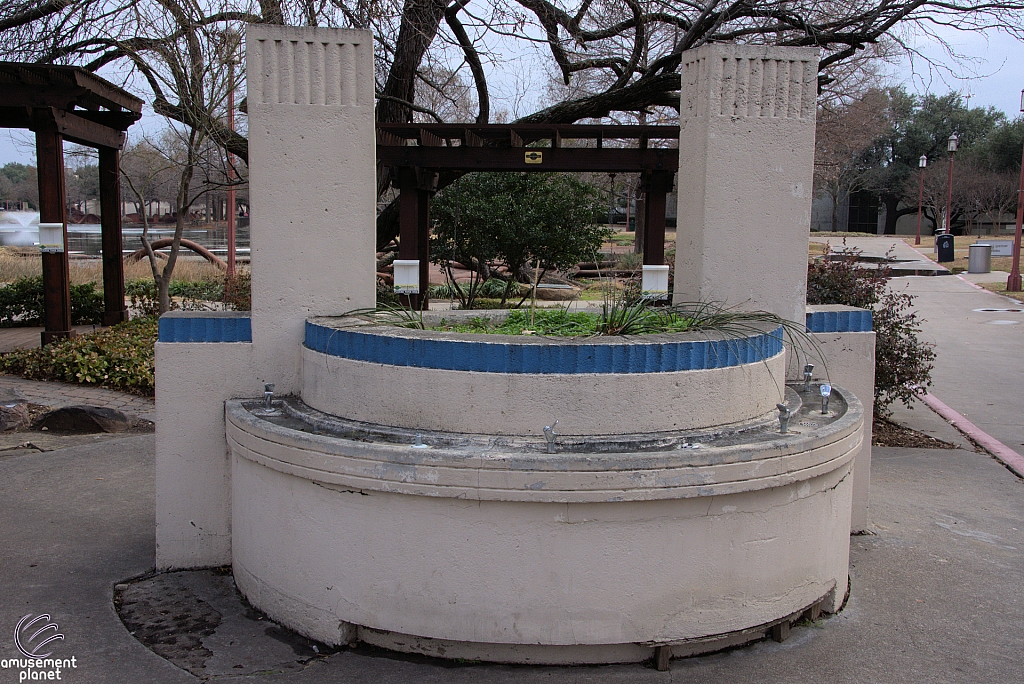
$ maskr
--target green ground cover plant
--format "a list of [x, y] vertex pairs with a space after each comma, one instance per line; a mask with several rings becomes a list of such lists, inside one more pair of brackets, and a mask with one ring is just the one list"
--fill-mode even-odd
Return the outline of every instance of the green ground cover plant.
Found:
[[[32, 327], [42, 325], [44, 318], [44, 297], [42, 275], [19, 278], [4, 286], [0, 286], [0, 327]], [[104, 310], [103, 294], [91, 283], [70, 285], [72, 325], [101, 324]]]
[[31, 379], [40, 379], [101, 386], [135, 394], [150, 396], [154, 394], [154, 347], [157, 337], [157, 318], [145, 317], [127, 321], [100, 331], [53, 343], [41, 348], [18, 350], [0, 356], [0, 370]]
[[734, 338], [763, 333], [767, 324], [780, 327], [787, 340], [805, 349], [817, 346], [800, 325], [763, 311], [749, 312], [726, 308], [710, 303], [685, 303], [672, 306], [652, 306], [645, 300], [631, 302], [618, 297], [606, 301], [599, 311], [571, 311], [567, 308], [521, 309], [511, 310], [507, 317], [492, 320], [489, 316], [478, 316], [465, 320], [441, 320], [437, 325], [427, 326], [421, 312], [399, 306], [383, 306], [372, 309], [357, 309], [339, 316], [356, 318], [374, 324], [416, 329], [485, 334], [536, 335], [559, 337], [592, 336], [625, 336], [693, 331], [717, 331]]

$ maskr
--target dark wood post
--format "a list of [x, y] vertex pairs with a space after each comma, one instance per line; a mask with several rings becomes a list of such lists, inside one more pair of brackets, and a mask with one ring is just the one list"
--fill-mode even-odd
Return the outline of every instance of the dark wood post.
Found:
[[40, 340], [44, 346], [55, 340], [72, 337], [69, 265], [68, 264], [63, 149], [63, 137], [57, 130], [52, 112], [45, 110], [36, 110], [33, 123], [36, 139], [37, 166], [39, 197], [40, 223], [59, 223], [63, 225], [65, 250], [61, 253], [42, 253], [42, 268], [45, 312], [44, 317], [45, 327]]
[[419, 295], [399, 295], [403, 304], [417, 310], [428, 308], [429, 266], [429, 209], [430, 193], [426, 186], [432, 178], [433, 173], [426, 173], [419, 169], [403, 166], [399, 171], [400, 204], [399, 209], [399, 258], [404, 260], [419, 259]]
[[651, 172], [644, 175], [643, 181], [646, 198], [644, 209], [645, 213], [643, 249], [644, 256], [643, 263], [647, 265], [664, 265], [664, 250], [666, 223], [665, 217], [666, 209], [666, 195], [672, 189], [673, 181], [673, 174], [668, 172]]
[[121, 217], [121, 198], [119, 176], [119, 150], [107, 147], [99, 147], [99, 180], [101, 215], [103, 282], [105, 307], [102, 325], [109, 326], [128, 320], [128, 312], [125, 303], [122, 246]]

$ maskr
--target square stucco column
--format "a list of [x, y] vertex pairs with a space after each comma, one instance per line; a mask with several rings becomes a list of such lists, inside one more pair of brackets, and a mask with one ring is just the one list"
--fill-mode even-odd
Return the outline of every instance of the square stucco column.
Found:
[[792, 321], [803, 321], [805, 304], [807, 247], [812, 195], [818, 53], [817, 48], [790, 48], [712, 44], [684, 54], [681, 89], [677, 237], [674, 302], [713, 301], [747, 310], [766, 310]]
[[246, 48], [251, 216], [252, 328], [255, 373], [260, 382], [275, 382], [277, 393], [298, 393], [304, 323], [308, 316], [337, 314], [375, 305], [375, 236], [376, 196], [373, 51], [372, 36], [368, 31], [251, 25], [247, 29]]
[[231, 467], [225, 432], [224, 403], [229, 398], [258, 396], [261, 389], [253, 376], [249, 312], [174, 312], [165, 313], [160, 319], [159, 340], [155, 346], [156, 413], [155, 457], [156, 513], [156, 566], [159, 570], [217, 566], [231, 563]]
[[863, 404], [865, 413], [862, 443], [854, 457], [851, 526], [851, 533], [865, 532], [870, 526], [870, 486], [872, 447], [875, 364], [875, 334], [872, 329], [871, 311], [840, 305], [817, 305], [806, 307], [806, 326], [817, 347], [808, 354], [793, 349], [788, 355], [787, 380], [801, 380], [804, 364], [809, 362], [815, 365], [813, 372], [814, 382], [828, 381], [851, 391]]

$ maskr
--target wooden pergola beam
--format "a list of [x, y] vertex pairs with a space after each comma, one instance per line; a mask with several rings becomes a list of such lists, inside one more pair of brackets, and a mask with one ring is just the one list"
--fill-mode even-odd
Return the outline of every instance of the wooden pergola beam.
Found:
[[103, 323], [109, 325], [128, 319], [124, 299], [119, 172], [119, 152], [125, 141], [125, 130], [141, 117], [142, 101], [108, 82], [80, 68], [0, 62], [0, 127], [29, 129], [35, 132], [39, 191], [40, 223], [62, 225], [64, 251], [42, 253], [45, 328], [41, 338], [43, 344], [72, 336], [69, 268], [67, 246], [66, 198], [64, 178], [63, 144], [65, 140], [98, 148], [105, 309]]

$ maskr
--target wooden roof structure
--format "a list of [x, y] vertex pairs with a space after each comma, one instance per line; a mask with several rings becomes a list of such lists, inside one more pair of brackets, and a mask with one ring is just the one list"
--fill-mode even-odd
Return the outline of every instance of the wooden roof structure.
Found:
[[78, 67], [0, 62], [0, 128], [30, 129], [35, 133], [39, 194], [40, 224], [59, 224], [63, 226], [63, 240], [59, 250], [44, 251], [42, 255], [45, 311], [42, 344], [72, 336], [71, 324], [66, 219], [66, 196], [64, 182], [63, 144], [65, 140], [96, 148], [99, 154], [99, 170], [105, 310], [103, 324], [110, 325], [126, 319], [122, 258], [119, 155], [125, 141], [125, 132], [142, 114], [142, 100], [94, 74]]
[[[678, 150], [673, 147], [651, 147], [651, 140], [679, 140], [679, 126], [519, 124], [409, 124], [377, 123], [377, 159], [386, 166], [483, 171], [643, 172], [676, 172], [678, 165]], [[606, 141], [637, 141], [637, 146], [605, 145]], [[568, 141], [594, 141], [594, 146], [565, 145]], [[536, 146], [541, 141], [547, 142], [547, 146]]]
[[[456, 124], [376, 123], [377, 162], [394, 168], [400, 194], [399, 217], [399, 259], [419, 261], [419, 294], [402, 296], [404, 302], [418, 309], [428, 307], [429, 207], [439, 171], [598, 172], [619, 173], [640, 172], [645, 199], [643, 214], [643, 264], [660, 266], [664, 261], [666, 194], [672, 190], [674, 175], [678, 169], [679, 153], [677, 147], [651, 146], [651, 141], [679, 140], [680, 127], [673, 126], [542, 124]], [[626, 147], [621, 141], [637, 142]], [[586, 140], [584, 146], [572, 143]]]

